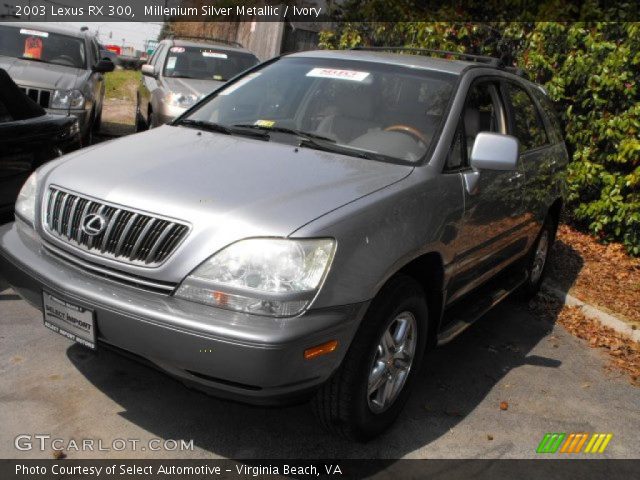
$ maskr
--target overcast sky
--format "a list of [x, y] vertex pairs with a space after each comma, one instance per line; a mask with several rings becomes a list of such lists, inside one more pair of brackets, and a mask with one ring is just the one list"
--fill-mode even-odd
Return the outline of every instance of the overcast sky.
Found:
[[140, 50], [144, 49], [146, 40], [156, 40], [161, 29], [161, 23], [127, 22], [109, 22], [105, 23], [93, 22], [86, 22], [82, 23], [74, 22], [59, 22], [78, 28], [86, 26], [93, 32], [97, 33], [99, 39], [102, 44], [114, 44], [122, 46], [123, 42], [127, 46], [132, 46], [136, 49]]

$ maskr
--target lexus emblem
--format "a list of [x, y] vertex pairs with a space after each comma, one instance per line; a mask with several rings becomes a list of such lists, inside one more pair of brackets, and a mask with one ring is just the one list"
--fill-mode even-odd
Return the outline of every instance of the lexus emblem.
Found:
[[96, 213], [92, 213], [85, 216], [82, 222], [81, 228], [83, 232], [92, 237], [98, 235], [103, 232], [106, 226], [106, 219], [101, 215]]

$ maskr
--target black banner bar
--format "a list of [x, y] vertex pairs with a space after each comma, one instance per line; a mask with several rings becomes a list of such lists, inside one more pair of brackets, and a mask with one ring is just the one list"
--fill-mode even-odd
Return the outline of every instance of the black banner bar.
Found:
[[483, 22], [517, 21], [529, 22], [538, 21], [638, 21], [640, 17], [640, 2], [634, 1], [613, 2], [601, 0], [465, 0], [346, 0], [339, 2], [323, 0], [1, 0], [0, 5], [0, 22], [14, 21], [41, 22], [159, 22], [171, 21], [198, 22], [228, 22], [245, 21], [268, 22], [393, 22], [428, 21]]
[[537, 460], [381, 460], [147, 460], [0, 460], [0, 478], [4, 480], [27, 479], [56, 480], [61, 479], [133, 479], [137, 480], [202, 479], [274, 479], [284, 478], [307, 479], [386, 479], [399, 480], [424, 479], [447, 480], [469, 479], [480, 480], [553, 480], [584, 479], [628, 480], [636, 477], [640, 469], [640, 460], [584, 459], [555, 459], [545, 458]]

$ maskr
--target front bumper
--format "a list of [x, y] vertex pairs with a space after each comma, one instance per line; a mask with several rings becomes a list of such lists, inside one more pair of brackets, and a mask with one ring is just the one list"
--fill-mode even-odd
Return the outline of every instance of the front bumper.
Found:
[[66, 115], [71, 115], [77, 118], [81, 132], [84, 133], [89, 125], [89, 111], [84, 109], [78, 110], [55, 109], [49, 108], [45, 108], [46, 112], [51, 114]]
[[[19, 221], [0, 228], [0, 270], [7, 281], [22, 297], [37, 308], [42, 309], [42, 290], [73, 303], [95, 311], [98, 343], [111, 345], [149, 361], [159, 368], [191, 385], [219, 396], [256, 404], [273, 404], [286, 403], [305, 395], [327, 380], [341, 362], [367, 306], [360, 304], [310, 311], [298, 317], [277, 319], [222, 310], [130, 286], [90, 273], [57, 257], [44, 247], [41, 240], [31, 228]], [[339, 341], [337, 351], [306, 361], [303, 356], [303, 350], [334, 339]]]

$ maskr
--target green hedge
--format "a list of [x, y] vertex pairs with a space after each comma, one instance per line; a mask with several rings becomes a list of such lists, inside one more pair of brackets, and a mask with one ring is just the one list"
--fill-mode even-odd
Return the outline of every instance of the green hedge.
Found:
[[338, 24], [337, 30], [322, 32], [320, 45], [326, 48], [347, 48], [359, 45], [398, 46], [420, 47], [499, 56], [507, 51], [513, 55], [516, 65], [526, 70], [530, 77], [545, 87], [556, 104], [566, 130], [566, 142], [572, 157], [569, 169], [570, 193], [567, 209], [571, 223], [592, 233], [605, 242], [622, 242], [633, 255], [640, 255], [640, 89], [640, 23], [566, 23], [550, 22], [528, 23], [504, 22], [489, 24], [459, 22], [345, 23]]

